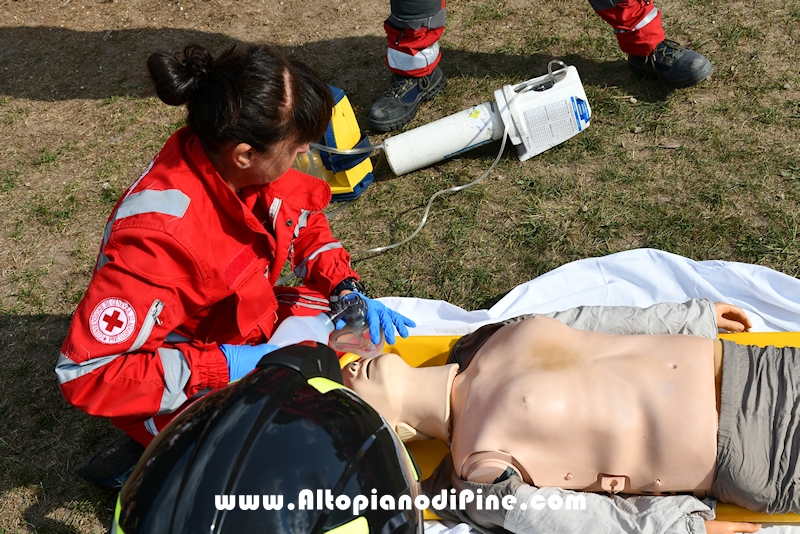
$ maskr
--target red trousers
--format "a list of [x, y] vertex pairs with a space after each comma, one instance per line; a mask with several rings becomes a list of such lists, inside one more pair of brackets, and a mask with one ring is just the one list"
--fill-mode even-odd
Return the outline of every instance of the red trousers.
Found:
[[[441, 57], [438, 42], [445, 28], [445, 0], [392, 0], [391, 5], [392, 13], [384, 24], [388, 43], [387, 64], [392, 72], [406, 76], [422, 77], [431, 73], [437, 66]], [[617, 37], [620, 48], [626, 54], [637, 56], [648, 56], [664, 38], [664, 34], [660, 11], [648, 0], [588, 0], [597, 14], [612, 26]]]

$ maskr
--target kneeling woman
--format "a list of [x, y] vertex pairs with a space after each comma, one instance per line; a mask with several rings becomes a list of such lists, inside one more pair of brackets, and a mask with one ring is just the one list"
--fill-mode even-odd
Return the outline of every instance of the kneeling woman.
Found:
[[[328, 297], [361, 288], [358, 275], [350, 266], [350, 256], [333, 237], [323, 210], [332, 198], [326, 182], [289, 169], [297, 154], [307, 150], [309, 142], [321, 138], [331, 118], [332, 100], [328, 87], [307, 65], [285, 59], [267, 45], [234, 46], [215, 58], [201, 46], [191, 45], [179, 57], [157, 52], [148, 58], [148, 68], [159, 98], [168, 105], [188, 105], [187, 126], [174, 133], [143, 175], [122, 195], [107, 222], [92, 280], [74, 316], [56, 367], [62, 393], [70, 403], [93, 415], [108, 418], [131, 438], [117, 443], [90, 461], [81, 472], [86, 478], [115, 485], [143, 449], [165, 425], [194, 398], [248, 374], [271, 347], [266, 344], [277, 323], [287, 315], [317, 313], [328, 307]], [[385, 323], [387, 340], [393, 342], [395, 328], [404, 336], [411, 321], [373, 301], [368, 301]], [[287, 260], [305, 285], [276, 291], [275, 284]]]

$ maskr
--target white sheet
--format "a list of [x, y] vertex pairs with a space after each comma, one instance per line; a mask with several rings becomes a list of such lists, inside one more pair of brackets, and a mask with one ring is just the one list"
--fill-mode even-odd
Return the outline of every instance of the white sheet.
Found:
[[[383, 303], [415, 321], [418, 326], [411, 330], [411, 335], [445, 335], [466, 334], [485, 324], [527, 313], [539, 313], [566, 309], [581, 305], [617, 305], [648, 306], [657, 302], [682, 302], [692, 298], [703, 298], [735, 304], [745, 310], [753, 322], [753, 331], [800, 331], [800, 280], [758, 265], [719, 261], [695, 261], [676, 255], [652, 249], [636, 249], [598, 258], [590, 258], [567, 264], [515, 288], [488, 310], [467, 311], [443, 301], [396, 297], [380, 298]], [[438, 534], [463, 534], [469, 531], [466, 525], [446, 525], [435, 522], [426, 522], [426, 532]], [[800, 534], [800, 527], [772, 526], [760, 530], [766, 534]]]
[[753, 321], [753, 331], [800, 331], [800, 280], [762, 266], [724, 261], [695, 261], [676, 255], [652, 249], [637, 249], [597, 258], [590, 258], [569, 263], [515, 288], [489, 310], [468, 311], [443, 301], [396, 297], [380, 298], [382, 302], [417, 322], [417, 328], [411, 330], [411, 335], [436, 335], [465, 334], [485, 324], [526, 313], [538, 313], [561, 310], [581, 305], [619, 305], [648, 306], [657, 302], [682, 302], [692, 298], [705, 298], [732, 303], [743, 308]]

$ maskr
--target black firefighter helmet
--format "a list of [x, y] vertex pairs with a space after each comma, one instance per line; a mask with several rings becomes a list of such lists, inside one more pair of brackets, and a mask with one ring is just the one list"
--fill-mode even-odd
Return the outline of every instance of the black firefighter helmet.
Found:
[[256, 370], [237, 382], [194, 403], [161, 432], [145, 452], [119, 494], [112, 531], [117, 534], [242, 534], [265, 533], [294, 534], [420, 534], [423, 530], [422, 514], [412, 503], [419, 493], [418, 472], [402, 443], [374, 409], [341, 384], [341, 373], [335, 353], [324, 345], [306, 343], [283, 348], [264, 357]]

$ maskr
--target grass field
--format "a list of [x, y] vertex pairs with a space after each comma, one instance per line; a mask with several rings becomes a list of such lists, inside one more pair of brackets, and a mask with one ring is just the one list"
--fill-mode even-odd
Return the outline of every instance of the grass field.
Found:
[[[572, 140], [521, 164], [510, 147], [483, 184], [435, 201], [427, 226], [411, 243], [384, 254], [356, 256], [354, 263], [373, 294], [445, 299], [468, 310], [485, 307], [513, 287], [569, 261], [641, 247], [657, 248], [698, 260], [717, 259], [761, 264], [800, 277], [800, 4], [782, 1], [739, 2], [672, 0], [660, 3], [668, 35], [706, 54], [716, 66], [711, 78], [695, 88], [675, 91], [631, 75], [611, 31], [583, 0], [453, 0], [448, 3], [448, 26], [441, 43], [449, 89], [421, 109], [411, 128], [491, 99], [495, 89], [543, 74], [551, 58], [577, 66], [593, 109], [592, 126]], [[88, 283], [106, 219], [120, 193], [137, 177], [170, 134], [183, 124], [183, 109], [169, 108], [153, 97], [145, 72], [145, 57], [155, 50], [176, 51], [193, 41], [217, 50], [233, 42], [267, 40], [317, 69], [330, 83], [346, 90], [362, 126], [369, 106], [388, 84], [381, 27], [390, 5], [382, 0], [288, 0], [268, 3], [215, 0], [173, 2], [104, 0], [85, 3], [0, 0], [0, 438], [0, 533], [96, 533], [108, 528], [115, 496], [87, 484], [74, 475], [75, 466], [115, 434], [110, 425], [65, 406], [52, 371], [72, 313]], [[492, 163], [500, 144], [491, 144], [452, 160], [396, 178], [380, 154], [373, 156], [376, 179], [363, 196], [331, 217], [332, 229], [350, 251], [398, 242], [415, 229], [429, 196], [440, 189], [474, 180]]]

